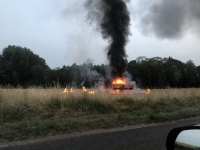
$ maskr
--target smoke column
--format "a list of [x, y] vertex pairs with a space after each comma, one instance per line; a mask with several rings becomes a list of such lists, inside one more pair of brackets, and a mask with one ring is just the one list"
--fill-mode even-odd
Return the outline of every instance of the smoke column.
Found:
[[88, 0], [85, 4], [86, 8], [90, 9], [89, 10], [89, 14], [88, 15], [89, 19], [94, 20], [94, 18], [97, 22], [97, 24], [100, 28], [102, 35], [104, 39], [109, 39], [110, 44], [108, 48], [107, 57], [109, 61], [109, 64], [112, 70], [111, 73], [112, 78], [114, 78], [118, 77], [123, 78], [124, 76], [125, 71], [127, 67], [127, 63], [126, 56], [127, 58], [125, 47], [128, 40], [128, 36], [130, 35], [129, 25], [130, 27], [130, 14], [127, 8], [126, 2], [129, 2], [126, 0], [95, 0]]

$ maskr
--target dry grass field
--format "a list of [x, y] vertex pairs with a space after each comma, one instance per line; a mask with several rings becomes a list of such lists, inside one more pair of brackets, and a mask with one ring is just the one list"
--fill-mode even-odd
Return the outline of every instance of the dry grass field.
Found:
[[117, 94], [110, 93], [110, 90], [93, 90], [96, 94], [90, 94], [88, 89], [86, 93], [79, 89], [74, 89], [71, 93], [69, 88], [67, 93], [63, 93], [64, 89], [58, 88], [53, 88], [45, 89], [36, 87], [26, 89], [18, 88], [0, 88], [0, 140], [14, 140], [32, 138], [40, 136], [52, 135], [101, 128], [106, 128], [143, 123], [160, 122], [192, 117], [200, 116], [200, 89], [193, 88], [187, 89], [152, 89], [150, 94], [144, 94], [145, 90], [138, 90], [128, 91]]
[[[98, 90], [91, 90], [96, 92], [94, 93], [96, 94], [89, 94], [90, 89], [88, 92], [83, 92], [82, 90], [78, 89], [73, 89], [73, 93], [72, 91], [71, 93], [69, 88], [69, 93], [63, 93], [64, 89], [56, 88], [47, 89], [37, 88], [27, 88], [29, 89], [15, 88], [11, 89], [9, 88], [4, 89], [0, 88], [0, 102], [2, 109], [10, 107], [23, 107], [23, 105], [28, 105], [31, 107], [40, 107], [49, 102], [53, 99], [55, 99], [59, 100], [61, 104], [67, 102], [74, 100], [87, 98], [94, 101], [99, 101], [103, 103], [108, 104], [116, 105], [116, 99], [124, 98], [129, 99], [131, 99], [135, 101], [145, 101], [147, 100], [157, 102], [155, 101], [166, 100], [173, 100], [173, 99], [181, 101], [179, 102], [184, 102], [189, 99], [192, 101], [196, 99], [200, 98], [200, 89], [193, 88], [187, 89], [157, 89], [151, 90], [150, 94], [145, 94], [141, 91], [147, 91], [145, 90], [134, 90], [122, 92], [117, 94], [115, 93], [111, 93], [110, 90], [106, 90], [102, 91]], [[60, 110], [66, 107], [62, 106], [61, 106]]]

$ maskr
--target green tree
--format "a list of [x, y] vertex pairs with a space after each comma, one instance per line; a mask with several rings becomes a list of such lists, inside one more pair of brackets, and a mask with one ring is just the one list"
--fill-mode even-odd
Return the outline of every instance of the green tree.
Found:
[[197, 72], [196, 85], [196, 87], [200, 87], [200, 66], [197, 66], [196, 68]]
[[192, 62], [194, 61], [188, 60], [185, 65], [185, 79], [187, 87], [195, 87], [196, 83], [197, 73], [198, 75], [195, 64]]
[[10, 45], [2, 50], [2, 58], [4, 63], [3, 72], [3, 76], [5, 79], [7, 84], [17, 85], [28, 86], [31, 82], [32, 84], [32, 71], [31, 71], [34, 66], [38, 66], [38, 65], [44, 69], [49, 69], [48, 65], [46, 65], [45, 60], [37, 55], [35, 54], [27, 48], [23, 48], [19, 46], [10, 46]]
[[170, 57], [169, 58], [165, 58], [164, 63], [164, 68], [166, 76], [166, 80], [167, 86], [172, 87], [180, 87], [181, 85], [181, 80], [182, 74], [181, 70], [183, 70], [183, 64], [182, 62], [177, 60]]
[[72, 84], [71, 83], [71, 79], [72, 81], [70, 74], [70, 68], [69, 66], [65, 66], [65, 64], [62, 68], [58, 68], [51, 70], [51, 81], [55, 82], [53, 83], [59, 82], [60, 85], [64, 86]]

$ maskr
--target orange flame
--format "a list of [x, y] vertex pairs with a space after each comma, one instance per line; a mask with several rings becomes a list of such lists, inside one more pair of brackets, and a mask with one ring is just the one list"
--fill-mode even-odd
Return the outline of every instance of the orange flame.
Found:
[[142, 93], [146, 94], [150, 94], [151, 90], [150, 92], [150, 89], [145, 90], [147, 91], [142, 91]]
[[112, 82], [112, 84], [125, 84], [126, 83], [125, 79], [117, 78], [118, 79], [114, 79]]
[[[68, 89], [66, 87], [63, 92], [63, 94], [68, 93], [69, 93]], [[71, 93], [75, 92], [72, 87], [70, 90], [70, 94]]]
[[[92, 90], [87, 93], [90, 94], [94, 95], [95, 93], [95, 91], [92, 91]], [[82, 89], [83, 92], [87, 92], [86, 88], [83, 86]]]
[[68, 93], [68, 91], [66, 87], [63, 92], [63, 94], [66, 93]]
[[83, 85], [82, 90], [84, 92], [86, 92], [87, 91], [85, 87]]
[[70, 90], [71, 93], [75, 92], [72, 87]]
[[96, 91], [90, 91], [87, 93], [92, 94], [93, 94], [94, 96], [95, 92]]
[[120, 94], [120, 90], [113, 90], [109, 93], [116, 94]]

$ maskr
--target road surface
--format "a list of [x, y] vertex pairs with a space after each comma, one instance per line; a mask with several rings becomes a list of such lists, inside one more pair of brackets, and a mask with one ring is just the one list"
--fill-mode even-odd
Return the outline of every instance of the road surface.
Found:
[[50, 137], [35, 140], [31, 140], [20, 142], [16, 142], [0, 144], [0, 150], [166, 150], [165, 145], [167, 136], [169, 131], [174, 128], [180, 126], [196, 124], [200, 124], [200, 117], [191, 119], [161, 124], [139, 125], [107, 130], [99, 130], [82, 133]]

